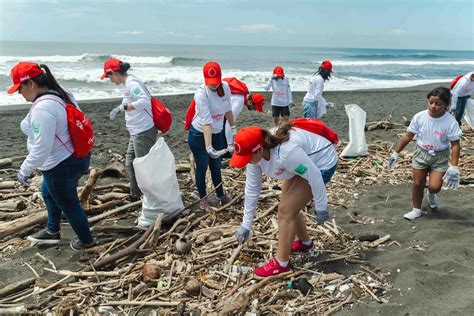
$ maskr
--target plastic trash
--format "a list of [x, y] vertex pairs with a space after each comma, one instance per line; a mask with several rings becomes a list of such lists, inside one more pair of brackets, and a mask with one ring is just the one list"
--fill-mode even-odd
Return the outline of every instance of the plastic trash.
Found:
[[349, 104], [344, 106], [349, 120], [349, 143], [343, 150], [340, 156], [343, 157], [347, 157], [364, 156], [368, 155], [368, 146], [366, 142], [365, 133], [366, 116], [366, 112], [356, 104]]
[[181, 213], [184, 208], [182, 201], [175, 169], [175, 160], [171, 151], [161, 136], [146, 156], [134, 159], [133, 164], [138, 185], [144, 195], [141, 214], [138, 220], [138, 226], [147, 227], [154, 223], [159, 214], [164, 213], [163, 221], [168, 222]]
[[464, 118], [471, 128], [474, 128], [474, 100], [472, 99], [468, 99], [466, 104], [465, 107]]

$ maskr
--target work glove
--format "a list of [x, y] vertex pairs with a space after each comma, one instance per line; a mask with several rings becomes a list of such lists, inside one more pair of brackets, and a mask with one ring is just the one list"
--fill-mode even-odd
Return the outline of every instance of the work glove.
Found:
[[227, 149], [223, 149], [218, 151], [216, 150], [211, 146], [207, 147], [206, 150], [207, 152], [211, 158], [216, 159], [225, 154], [226, 152], [227, 154]]
[[388, 162], [388, 167], [389, 169], [393, 169], [395, 166], [399, 158], [399, 154], [397, 152], [393, 152], [390, 157], [389, 161]]
[[447, 187], [450, 189], [456, 189], [459, 187], [460, 181], [460, 171], [458, 167], [456, 166], [450, 166], [446, 172], [443, 178], [446, 182]]
[[116, 107], [110, 112], [109, 116], [111, 121], [112, 120], [116, 120], [115, 119], [118, 113], [123, 112], [124, 112], [124, 106], [122, 105], [120, 105]]
[[451, 108], [449, 112], [451, 112], [449, 113], [455, 117], [457, 115], [457, 111], [456, 108]]
[[239, 244], [240, 245], [241, 245], [248, 239], [250, 234], [250, 230], [241, 226], [240, 226], [236, 232], [236, 238]]
[[334, 107], [334, 103], [330, 102], [328, 102], [326, 106], [326, 107], [333, 108]]
[[315, 211], [316, 218], [318, 226], [319, 225], [323, 225], [325, 221], [327, 221], [329, 218], [329, 213], [327, 207], [325, 210], [321, 211]]
[[227, 148], [227, 152], [229, 152], [231, 154], [235, 153], [234, 152], [234, 144], [229, 144]]
[[28, 187], [29, 187], [31, 183], [30, 184], [30, 180], [29, 177], [24, 175], [20, 172], [18, 172], [17, 177], [17, 179], [23, 186]]

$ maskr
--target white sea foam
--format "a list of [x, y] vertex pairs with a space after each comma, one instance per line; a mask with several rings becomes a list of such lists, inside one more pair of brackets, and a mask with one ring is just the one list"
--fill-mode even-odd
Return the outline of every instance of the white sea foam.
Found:
[[[336, 60], [332, 62], [334, 67], [341, 66], [365, 66], [371, 65], [375, 66], [392, 65], [416, 66], [433, 65], [474, 65], [474, 61], [470, 60], [458, 61], [409, 61], [411, 60], [403, 61], [397, 61], [393, 60], [387, 61], [379, 61], [375, 60], [367, 61], [338, 61]], [[315, 64], [318, 64], [322, 61], [314, 61]]]

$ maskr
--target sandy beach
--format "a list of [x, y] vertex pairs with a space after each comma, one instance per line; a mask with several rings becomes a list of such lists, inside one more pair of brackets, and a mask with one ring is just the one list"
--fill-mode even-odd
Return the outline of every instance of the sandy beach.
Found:
[[[356, 236], [367, 234], [390, 235], [393, 242], [366, 253], [371, 265], [381, 268], [392, 288], [383, 304], [372, 301], [348, 305], [336, 315], [469, 315], [474, 309], [474, 235], [472, 231], [474, 216], [472, 199], [473, 187], [464, 187], [455, 191], [442, 191], [440, 195], [440, 207], [435, 211], [431, 211], [424, 205], [425, 216], [414, 222], [406, 221], [402, 216], [411, 206], [411, 183], [393, 186], [359, 187], [359, 198], [346, 208], [335, 206], [333, 215], [337, 223], [347, 232]], [[360, 105], [367, 113], [367, 122], [378, 121], [391, 115], [393, 122], [402, 124], [405, 118], [410, 119], [416, 113], [426, 108], [426, 95], [436, 84], [408, 88], [329, 92], [325, 93], [325, 98], [336, 106], [329, 109], [323, 120], [338, 133], [341, 140], [348, 140], [348, 121], [343, 105], [354, 103]], [[95, 130], [96, 142], [91, 165], [101, 167], [108, 163], [107, 151], [125, 154], [128, 139], [128, 135], [123, 118], [119, 117], [114, 121], [109, 120], [109, 111], [120, 102], [116, 100], [80, 102], [81, 107], [91, 120]], [[31, 270], [22, 263], [29, 262], [37, 271], [46, 265], [34, 255], [38, 252], [54, 258], [58, 269], [78, 269], [82, 254], [72, 252], [66, 244], [56, 247], [45, 248], [27, 247], [15, 253], [0, 254], [0, 288], [34, 275]], [[190, 152], [186, 142], [187, 134], [183, 129], [183, 121], [192, 94], [159, 97], [172, 111], [174, 120], [172, 128], [164, 137], [179, 163], [187, 160]], [[0, 109], [3, 132], [0, 142], [0, 158], [26, 155], [26, 140], [20, 129], [20, 122], [28, 109]], [[268, 101], [264, 113], [243, 111], [237, 122], [238, 127], [252, 125], [271, 126]], [[401, 127], [395, 129], [366, 131], [367, 143], [377, 140], [398, 143], [399, 135], [405, 130]], [[303, 92], [293, 92], [295, 106], [292, 110], [292, 116], [301, 117]], [[352, 223], [350, 214], [370, 218], [366, 224]], [[463, 148], [462, 154], [472, 156], [474, 148], [471, 143], [469, 148]], [[73, 235], [69, 227], [64, 226], [66, 239]], [[270, 99], [270, 93], [264, 93], [266, 100]], [[334, 271], [339, 272], [335, 266]]]

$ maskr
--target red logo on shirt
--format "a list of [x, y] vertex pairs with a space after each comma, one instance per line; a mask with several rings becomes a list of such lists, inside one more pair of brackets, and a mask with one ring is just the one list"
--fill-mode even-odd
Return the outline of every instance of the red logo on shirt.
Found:
[[435, 131], [435, 135], [439, 137], [444, 137], [445, 136], [445, 132], [441, 131]]

